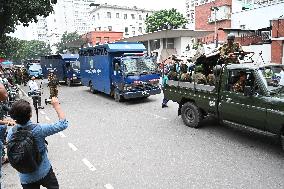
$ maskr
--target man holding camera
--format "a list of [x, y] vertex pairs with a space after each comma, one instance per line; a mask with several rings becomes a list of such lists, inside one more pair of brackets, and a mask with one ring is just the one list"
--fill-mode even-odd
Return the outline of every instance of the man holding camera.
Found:
[[30, 90], [28, 93], [29, 93], [29, 96], [31, 96], [35, 102], [36, 103], [37, 103], [39, 109], [43, 109], [43, 107], [41, 107], [41, 92], [36, 81], [35, 82], [35, 77], [33, 76], [29, 82], [28, 81], [28, 85]]

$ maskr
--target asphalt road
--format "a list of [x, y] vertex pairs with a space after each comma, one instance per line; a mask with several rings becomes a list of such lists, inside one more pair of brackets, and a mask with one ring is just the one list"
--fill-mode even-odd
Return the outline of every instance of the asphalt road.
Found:
[[[177, 104], [169, 102], [169, 108], [161, 109], [162, 95], [153, 96], [143, 100], [132, 100], [121, 103], [117, 103], [111, 98], [103, 94], [91, 94], [86, 87], [79, 86], [69, 88], [61, 85], [59, 98], [71, 126], [61, 133], [48, 138], [49, 146], [49, 156], [62, 189], [157, 189], [222, 188], [250, 188], [263, 189], [273, 188], [277, 189], [284, 188], [284, 154], [273, 137], [247, 132], [227, 126], [215, 125], [212, 120], [205, 121], [200, 129], [194, 129], [186, 127], [177, 115]], [[16, 172], [7, 164], [3, 168], [2, 184], [4, 189], [21, 189]], [[57, 120], [56, 114], [49, 104], [40, 114], [40, 122], [53, 122]], [[47, 89], [45, 85], [44, 90], [44, 96], [47, 96]]]

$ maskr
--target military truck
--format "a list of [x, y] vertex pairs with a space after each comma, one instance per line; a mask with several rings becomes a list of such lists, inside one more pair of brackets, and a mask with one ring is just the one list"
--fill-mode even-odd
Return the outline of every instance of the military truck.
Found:
[[[261, 68], [255, 64], [230, 64], [228, 65], [219, 65], [215, 66], [213, 71], [215, 78], [215, 85], [198, 84], [195, 82], [185, 82], [170, 80], [168, 82], [163, 89], [165, 97], [166, 98], [179, 104], [178, 115], [181, 115], [184, 124], [190, 127], [196, 128], [200, 127], [200, 123], [205, 117], [213, 115], [222, 123], [231, 124], [239, 126], [244, 126], [253, 130], [257, 129], [258, 130], [274, 134], [279, 137], [283, 150], [284, 148], [284, 86], [274, 86], [268, 85], [267, 81]], [[241, 92], [234, 91], [234, 86], [239, 80], [239, 73], [246, 73], [245, 81]]]

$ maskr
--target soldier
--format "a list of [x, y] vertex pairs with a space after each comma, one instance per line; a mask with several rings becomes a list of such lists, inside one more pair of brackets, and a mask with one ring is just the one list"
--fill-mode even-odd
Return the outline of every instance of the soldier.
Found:
[[238, 93], [242, 93], [244, 92], [244, 88], [246, 79], [246, 73], [244, 71], [240, 71], [239, 76], [239, 80], [235, 83], [233, 87], [233, 91]]
[[195, 74], [194, 72], [193, 78], [194, 82], [198, 84], [206, 84], [207, 82], [205, 75], [203, 73], [204, 69], [203, 71], [203, 65], [196, 65], [195, 70]]
[[48, 76], [48, 81], [49, 81], [48, 85], [50, 89], [50, 100], [53, 97], [58, 97], [58, 91], [57, 87], [59, 84], [58, 80], [56, 76], [53, 71], [54, 70], [51, 70]]
[[214, 86], [216, 82], [216, 79], [214, 74], [209, 74], [207, 77], [208, 84], [212, 86]]
[[[223, 59], [225, 64], [232, 63], [239, 63], [238, 56], [233, 53], [237, 52], [241, 52], [243, 51], [241, 45], [239, 43], [235, 43], [234, 41], [235, 39], [235, 35], [233, 34], [228, 34], [227, 39], [227, 43], [222, 46], [219, 50], [220, 50], [220, 55], [222, 59]], [[242, 56], [241, 59], [243, 58]]]
[[22, 80], [24, 84], [24, 86], [26, 86], [29, 79], [29, 75], [28, 74], [27, 69], [24, 68], [22, 71], [22, 77], [23, 79]]

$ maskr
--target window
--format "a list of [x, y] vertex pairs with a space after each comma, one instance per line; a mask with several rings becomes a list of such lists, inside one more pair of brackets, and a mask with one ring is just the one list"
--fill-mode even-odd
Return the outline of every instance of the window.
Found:
[[98, 27], [98, 31], [101, 31], [101, 27]]
[[97, 13], [97, 14], [97, 18], [99, 21], [100, 17], [99, 13]]
[[164, 38], [163, 41], [163, 48], [166, 49], [174, 49], [174, 38]]
[[139, 15], [139, 20], [142, 20], [142, 15]]
[[128, 33], [128, 27], [125, 27], [125, 33]]
[[142, 27], [139, 27], [138, 31], [141, 33], [142, 33]]
[[124, 14], [124, 19], [127, 19], [127, 14]]
[[134, 36], [135, 35], [135, 31], [132, 31], [132, 35]]
[[104, 37], [104, 42], [109, 42], [109, 37]]
[[112, 31], [112, 26], [108, 26], [108, 31]]
[[96, 43], [100, 43], [101, 41], [101, 37], [96, 37]]
[[111, 18], [111, 12], [107, 12], [107, 18]]
[[120, 17], [119, 13], [116, 13], [116, 18], [119, 18]]
[[135, 15], [133, 14], [131, 14], [131, 18], [134, 19], [135, 19]]

